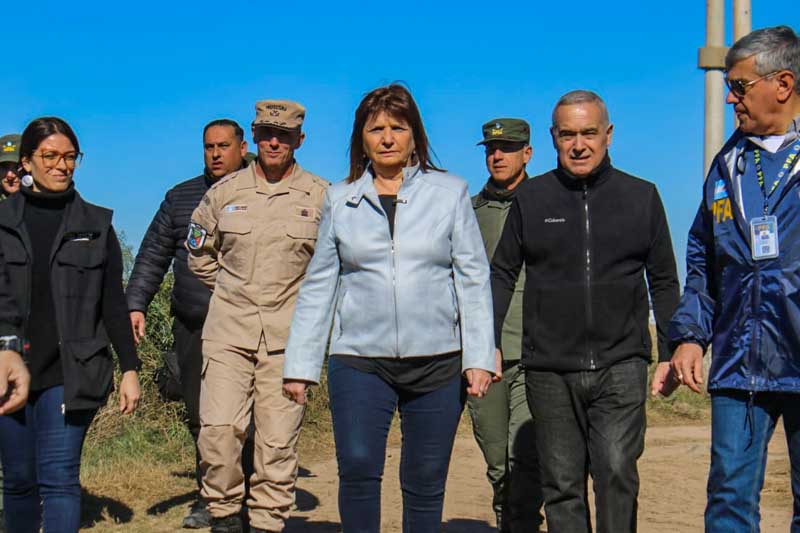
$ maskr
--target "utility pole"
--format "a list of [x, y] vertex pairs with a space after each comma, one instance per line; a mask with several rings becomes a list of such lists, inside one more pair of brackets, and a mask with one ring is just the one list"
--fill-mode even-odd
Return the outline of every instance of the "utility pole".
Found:
[[748, 34], [752, 31], [751, 24], [751, 0], [734, 0], [734, 42]]
[[[699, 50], [698, 61], [698, 68], [705, 70], [705, 111], [704, 134], [704, 178], [707, 174], [714, 157], [724, 143], [724, 85], [723, 72], [725, 67], [724, 60], [727, 49], [724, 43], [724, 28], [725, 24], [724, 9], [724, 0], [706, 0], [706, 45]], [[745, 0], [747, 4], [747, 11], [749, 15], [749, 0]]]

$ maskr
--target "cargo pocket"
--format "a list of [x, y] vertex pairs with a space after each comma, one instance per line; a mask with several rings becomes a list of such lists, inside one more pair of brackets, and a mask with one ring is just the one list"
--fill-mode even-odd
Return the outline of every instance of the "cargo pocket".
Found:
[[81, 401], [104, 403], [113, 386], [113, 363], [110, 354], [108, 341], [100, 339], [93, 338], [87, 339], [64, 341], [62, 345], [62, 362], [64, 374], [65, 397], [72, 400]]

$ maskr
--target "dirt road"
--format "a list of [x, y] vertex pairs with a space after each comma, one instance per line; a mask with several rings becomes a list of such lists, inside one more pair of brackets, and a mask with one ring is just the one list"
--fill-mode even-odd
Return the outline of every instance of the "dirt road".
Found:
[[[639, 503], [639, 531], [643, 533], [688, 533], [701, 531], [708, 463], [709, 434], [707, 425], [655, 426], [648, 429], [646, 451], [640, 462], [641, 488]], [[84, 480], [83, 521], [85, 530], [95, 533], [173, 533], [180, 530], [181, 520], [194, 496], [192, 475], [189, 470], [192, 458], [186, 457], [182, 468], [172, 472], [156, 464], [149, 468], [139, 465], [134, 473], [121, 467], [98, 478], [89, 476]], [[495, 522], [490, 507], [490, 489], [484, 475], [484, 464], [466, 419], [458, 435], [451, 465], [444, 512], [447, 533], [491, 533]], [[316, 443], [315, 460], [303, 461], [297, 501], [299, 507], [287, 525], [287, 533], [335, 533], [339, 531], [337, 504], [337, 485], [336, 466], [329, 434]], [[778, 431], [773, 439], [765, 489], [762, 496], [762, 532], [787, 532], [791, 513], [787, 450], [783, 433]], [[390, 438], [383, 493], [383, 533], [401, 532], [401, 498], [398, 484], [399, 438], [394, 430]]]
[[[648, 428], [646, 451], [640, 463], [641, 480], [639, 530], [643, 533], [701, 532], [708, 464], [709, 426], [664, 426]], [[456, 441], [447, 489], [444, 513], [447, 533], [488, 533], [493, 531], [494, 520], [490, 507], [490, 490], [484, 476], [483, 462], [478, 449], [468, 431], [461, 431]], [[332, 533], [338, 531], [336, 460], [331, 458], [308, 466], [299, 482], [298, 506], [301, 510], [295, 514], [290, 531], [301, 531], [311, 533]], [[782, 432], [776, 432], [770, 451], [767, 480], [762, 498], [762, 533], [787, 532], [791, 513], [791, 499], [785, 438]], [[383, 533], [401, 532], [401, 499], [398, 478], [399, 449], [396, 442], [388, 450], [383, 489]]]

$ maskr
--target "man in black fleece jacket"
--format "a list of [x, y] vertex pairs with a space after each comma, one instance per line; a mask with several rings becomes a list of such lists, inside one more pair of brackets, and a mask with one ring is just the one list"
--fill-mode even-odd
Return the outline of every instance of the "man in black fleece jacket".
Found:
[[[173, 328], [174, 346], [180, 368], [182, 395], [187, 411], [188, 425], [196, 443], [200, 428], [199, 413], [199, 402], [202, 360], [201, 335], [208, 308], [211, 292], [188, 268], [188, 253], [184, 245], [192, 213], [210, 187], [221, 178], [246, 166], [248, 162], [247, 146], [242, 129], [236, 122], [228, 119], [219, 119], [206, 124], [203, 134], [205, 169], [203, 174], [178, 184], [168, 192], [146, 233], [138, 252], [126, 292], [131, 323], [137, 343], [145, 336], [145, 314], [172, 263], [174, 278], [171, 307], [174, 318]], [[204, 528], [209, 526], [210, 517], [199, 497], [183, 522], [183, 528]], [[196, 476], [199, 490], [200, 477], [199, 454], [196, 454]]]
[[648, 286], [657, 324], [659, 376], [666, 375], [670, 355], [664, 332], [679, 298], [679, 287], [667, 220], [655, 185], [612, 168], [608, 154], [613, 129], [603, 99], [589, 91], [572, 91], [561, 98], [554, 109], [551, 132], [558, 155], [558, 168], [520, 184], [491, 265], [497, 342], [499, 349], [503, 322], [522, 264], [526, 274], [523, 305], [523, 353], [528, 401], [537, 424], [536, 441], [541, 466], [548, 532], [587, 533], [592, 530], [587, 498], [587, 477], [591, 473], [596, 499], [598, 533], [622, 533], [636, 531], [638, 482], [637, 461], [644, 447], [647, 368], [652, 349], [648, 325]]

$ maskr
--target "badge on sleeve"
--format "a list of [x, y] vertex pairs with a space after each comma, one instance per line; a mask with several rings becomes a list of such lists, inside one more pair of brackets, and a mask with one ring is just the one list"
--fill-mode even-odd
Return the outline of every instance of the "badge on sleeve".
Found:
[[779, 256], [779, 246], [777, 216], [764, 216], [753, 218], [750, 222], [751, 244], [751, 253], [754, 260], [759, 260], [775, 258]]
[[187, 244], [190, 250], [198, 250], [202, 248], [206, 240], [208, 232], [204, 227], [197, 223], [191, 222], [189, 226], [189, 230], [187, 238]]

